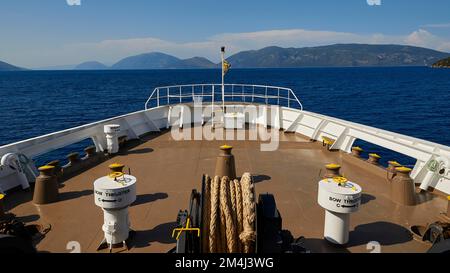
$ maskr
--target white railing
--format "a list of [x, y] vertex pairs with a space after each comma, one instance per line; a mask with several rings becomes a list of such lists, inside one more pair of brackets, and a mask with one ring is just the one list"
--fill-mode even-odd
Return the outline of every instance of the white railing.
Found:
[[223, 98], [222, 97], [222, 84], [190, 84], [188, 85], [180, 85], [160, 87], [155, 88], [149, 97], [145, 104], [145, 110], [162, 106], [176, 104], [194, 102], [194, 99], [200, 99], [204, 103], [215, 103], [224, 101], [228, 102], [259, 103], [269, 105], [278, 105], [296, 109], [303, 110], [302, 104], [295, 94], [291, 89], [282, 87], [261, 85], [239, 84], [225, 84]]

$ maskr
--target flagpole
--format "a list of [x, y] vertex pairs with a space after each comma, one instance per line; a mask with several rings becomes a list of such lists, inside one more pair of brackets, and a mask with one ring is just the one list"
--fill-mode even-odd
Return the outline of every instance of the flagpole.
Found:
[[221, 55], [222, 73], [222, 87], [221, 85], [222, 93], [222, 102], [223, 114], [225, 114], [225, 97], [224, 93], [225, 89], [224, 82], [224, 61], [225, 47], [222, 47], [221, 50]]

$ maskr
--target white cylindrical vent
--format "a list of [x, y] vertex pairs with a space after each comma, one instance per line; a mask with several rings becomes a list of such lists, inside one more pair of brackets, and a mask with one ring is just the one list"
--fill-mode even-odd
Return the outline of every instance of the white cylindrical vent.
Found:
[[325, 217], [324, 238], [329, 241], [336, 244], [346, 244], [349, 239], [349, 234], [350, 214], [358, 210], [361, 202], [361, 194], [362, 190], [360, 186], [341, 177], [326, 179], [319, 181], [318, 203], [326, 210]]
[[132, 175], [122, 175], [117, 177], [117, 175], [101, 177], [94, 182], [94, 190], [95, 204], [103, 209], [104, 215], [104, 223], [102, 227], [105, 239], [108, 245], [118, 244], [124, 242], [128, 237], [130, 230], [130, 224], [128, 214], [128, 208], [136, 199], [136, 178]]
[[120, 125], [115, 124], [111, 124], [109, 125], [105, 125], [104, 128], [104, 133], [106, 134], [107, 144], [108, 153], [113, 154], [117, 153], [119, 150], [119, 144], [118, 137], [120, 130]]

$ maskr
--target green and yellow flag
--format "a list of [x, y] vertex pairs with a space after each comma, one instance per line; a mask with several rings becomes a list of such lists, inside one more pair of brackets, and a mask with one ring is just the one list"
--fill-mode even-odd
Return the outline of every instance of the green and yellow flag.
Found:
[[222, 70], [223, 68], [223, 75], [225, 75], [231, 67], [231, 64], [229, 63], [225, 60], [224, 59]]

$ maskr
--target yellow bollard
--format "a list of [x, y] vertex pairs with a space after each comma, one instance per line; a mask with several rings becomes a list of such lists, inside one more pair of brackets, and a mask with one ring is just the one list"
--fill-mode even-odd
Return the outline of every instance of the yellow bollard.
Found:
[[361, 156], [362, 151], [363, 153], [363, 149], [361, 147], [355, 146], [356, 147], [352, 147], [352, 155], [358, 158], [362, 157]]
[[372, 153], [368, 155], [370, 156], [369, 157], [368, 162], [374, 165], [379, 165], [379, 161], [381, 158], [382, 157], [377, 154], [373, 153]]

